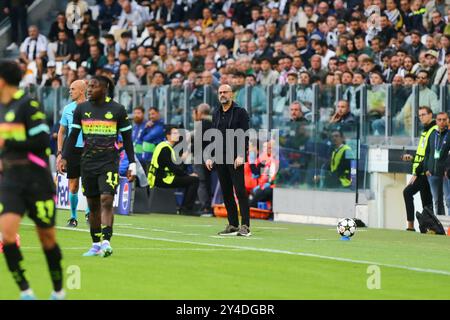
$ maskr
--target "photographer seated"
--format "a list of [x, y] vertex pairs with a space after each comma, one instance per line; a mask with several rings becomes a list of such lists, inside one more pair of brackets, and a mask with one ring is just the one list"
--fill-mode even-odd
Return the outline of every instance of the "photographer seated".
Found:
[[180, 133], [176, 126], [168, 125], [165, 128], [165, 134], [166, 140], [157, 145], [153, 154], [148, 174], [148, 181], [150, 188], [158, 187], [161, 188], [184, 188], [184, 198], [181, 208], [179, 209], [180, 213], [190, 214], [195, 213], [193, 209], [196, 199], [199, 182], [198, 176], [194, 173], [190, 175], [186, 174], [178, 163], [175, 151], [173, 148], [178, 142], [180, 137]]

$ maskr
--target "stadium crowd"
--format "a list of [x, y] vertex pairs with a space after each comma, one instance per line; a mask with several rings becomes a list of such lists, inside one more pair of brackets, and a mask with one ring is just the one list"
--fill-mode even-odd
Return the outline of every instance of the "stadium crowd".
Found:
[[[303, 126], [312, 122], [311, 108], [313, 101], [312, 84], [319, 84], [323, 88], [340, 84], [344, 86], [343, 99], [335, 105], [335, 100], [322, 96], [320, 118], [326, 123], [329, 145], [328, 160], [333, 160], [333, 130], [337, 139], [342, 139], [342, 131], [351, 130], [361, 114], [358, 86], [365, 84], [369, 86], [367, 100], [370, 131], [374, 136], [385, 132], [386, 98], [385, 84], [392, 84], [393, 96], [391, 111], [394, 128], [407, 133], [411, 127], [413, 94], [411, 85], [419, 84], [419, 105], [430, 107], [435, 114], [439, 109], [437, 86], [448, 84], [450, 72], [450, 9], [444, 0], [352, 0], [348, 1], [294, 0], [272, 0], [266, 1], [244, 0], [175, 0], [100, 0], [94, 1], [74, 0], [68, 2], [65, 12], [61, 12], [51, 26], [49, 34], [41, 34], [36, 26], [28, 27], [28, 36], [20, 45], [20, 65], [27, 75], [22, 82], [22, 87], [35, 86], [56, 88], [68, 86], [77, 79], [86, 80], [95, 75], [105, 75], [113, 79], [118, 88], [149, 86], [157, 88], [167, 85], [177, 88], [188, 86], [191, 91], [191, 106], [196, 107], [203, 101], [204, 85], [212, 87], [211, 109], [217, 106], [217, 87], [222, 84], [230, 84], [234, 92], [234, 99], [241, 107], [246, 105], [246, 86], [251, 86], [251, 109], [256, 116], [251, 119], [253, 126], [261, 125], [259, 114], [266, 111], [265, 85], [277, 85], [280, 89], [279, 96], [288, 95], [288, 85], [295, 85], [295, 101], [282, 106], [290, 132], [302, 132]], [[147, 108], [131, 106], [134, 117], [133, 137], [138, 157], [145, 169], [150, 164], [152, 151], [164, 137], [163, 124], [171, 119], [162, 119], [157, 107]], [[265, 189], [273, 187], [275, 180], [267, 173], [263, 182], [253, 181], [252, 192], [259, 197]], [[248, 176], [255, 175], [255, 167], [271, 170], [272, 162], [254, 159]], [[283, 140], [290, 147], [298, 148], [305, 145], [301, 138], [289, 139], [289, 132]], [[348, 186], [349, 168], [344, 168], [346, 179], [340, 186]], [[209, 116], [209, 109], [201, 108]], [[265, 148], [270, 151], [270, 141]], [[149, 120], [144, 120], [147, 111]]]

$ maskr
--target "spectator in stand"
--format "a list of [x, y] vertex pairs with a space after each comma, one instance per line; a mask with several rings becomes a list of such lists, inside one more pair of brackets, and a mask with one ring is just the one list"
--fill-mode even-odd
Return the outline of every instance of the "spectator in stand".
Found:
[[336, 107], [336, 111], [330, 120], [330, 126], [336, 129], [343, 131], [348, 131], [355, 130], [355, 126], [356, 122], [355, 116], [350, 112], [350, 106], [348, 101], [344, 100], [339, 100]]
[[108, 63], [107, 59], [103, 54], [102, 56], [101, 51], [99, 47], [95, 45], [91, 45], [89, 51], [90, 49], [90, 58], [87, 59], [87, 66], [88, 72], [90, 75], [94, 75], [99, 71]]
[[112, 25], [117, 22], [120, 16], [122, 11], [122, 7], [114, 0], [104, 0], [99, 6], [99, 10], [98, 21], [102, 31], [109, 31]]
[[48, 41], [50, 42], [54, 42], [58, 40], [58, 33], [61, 31], [66, 31], [69, 38], [73, 39], [74, 35], [73, 31], [68, 28], [65, 15], [63, 12], [59, 12], [57, 16], [55, 21], [51, 25], [48, 37]]
[[411, 32], [412, 30], [416, 30], [422, 33], [426, 33], [426, 30], [423, 24], [423, 18], [426, 11], [426, 9], [421, 7], [422, 5], [422, 0], [412, 0], [411, 3], [410, 7], [410, 11], [405, 13], [405, 24], [406, 30], [407, 32]]
[[435, 35], [436, 34], [443, 34], [446, 26], [446, 24], [443, 18], [442, 19], [442, 14], [438, 11], [436, 10], [432, 12], [432, 19], [430, 24], [429, 25], [429, 34]]
[[445, 61], [446, 63], [440, 67], [439, 68], [436, 73], [435, 82], [434, 80], [434, 85], [445, 85], [449, 82], [447, 82], [448, 78], [448, 71], [450, 71], [450, 51], [448, 51], [446, 52]]
[[311, 111], [313, 100], [312, 81], [311, 76], [308, 71], [304, 71], [300, 73], [300, 85], [298, 86], [297, 93], [297, 98], [301, 103], [304, 106], [309, 110], [307, 111]]
[[135, 26], [138, 30], [142, 28], [144, 24], [143, 16], [141, 11], [142, 7], [136, 3], [128, 0], [124, 0], [121, 4], [122, 10], [117, 23], [117, 27], [120, 29], [131, 29]]
[[20, 57], [27, 65], [34, 61], [38, 63], [42, 64], [45, 57], [46, 59], [48, 42], [46, 37], [39, 33], [39, 29], [34, 24], [28, 28], [28, 36], [20, 46]]
[[141, 163], [145, 171], [147, 172], [149, 166], [155, 149], [158, 144], [164, 140], [164, 120], [162, 119], [158, 108], [154, 107], [150, 107], [148, 111], [148, 121], [145, 125], [145, 127], [140, 137], [137, 141], [138, 145], [142, 145], [142, 161]]
[[78, 32], [82, 22], [84, 13], [88, 11], [89, 10], [88, 3], [84, 0], [73, 0], [69, 1], [66, 7], [65, 14], [67, 23], [70, 23], [74, 28], [74, 32], [76, 33]]
[[97, 37], [100, 35], [100, 30], [97, 22], [92, 20], [92, 13], [89, 9], [88, 11], [84, 12], [82, 21], [81, 22], [80, 29], [79, 33], [89, 36], [89, 35], [93, 35]]
[[427, 62], [428, 71], [429, 75], [429, 79], [430, 83], [434, 83], [436, 76], [438, 68], [439, 70], [438, 57], [438, 52], [434, 50], [428, 50], [425, 54], [425, 55]]
[[326, 70], [322, 69], [322, 59], [320, 55], [318, 55], [316, 54], [311, 57], [311, 67], [309, 70], [309, 75], [317, 78], [321, 80], [319, 81], [324, 81], [325, 78], [327, 73]]
[[80, 66], [82, 62], [86, 61], [89, 57], [89, 46], [85, 39], [83, 35], [79, 34], [78, 33], [75, 37], [74, 50], [73, 59], [77, 64], [77, 66]]
[[382, 130], [382, 126], [384, 122], [384, 118], [386, 109], [386, 87], [381, 73], [375, 71], [375, 72], [370, 73], [370, 84], [371, 86], [367, 93], [368, 117], [375, 135], [381, 135], [385, 133]]
[[11, 32], [10, 45], [5, 50], [17, 50], [18, 46], [26, 37], [28, 25], [28, 8], [34, 0], [17, 0], [13, 1], [9, 0], [10, 1], [6, 1], [2, 9], [4, 14], [8, 15], [10, 19], [11, 25]]
[[[419, 105], [429, 107], [434, 113], [438, 113], [439, 104], [438, 103], [438, 99], [436, 93], [428, 88], [429, 80], [429, 74], [426, 70], [422, 70], [418, 72], [417, 79], [417, 83], [419, 86]], [[412, 107], [413, 103], [414, 95], [411, 93], [402, 109], [394, 119], [398, 124], [398, 126], [403, 127], [403, 130], [408, 134], [410, 134], [412, 123], [412, 119], [411, 112], [413, 112]]]
[[408, 48], [408, 54], [412, 56], [416, 61], [419, 60], [419, 56], [420, 52], [424, 51], [426, 47], [422, 44], [421, 39], [421, 34], [418, 30], [414, 30], [412, 31], [411, 32], [411, 43]]
[[42, 86], [49, 87], [50, 87], [53, 79], [57, 78], [56, 71], [56, 65], [54, 61], [49, 61], [46, 66], [47, 66], [47, 71], [42, 77], [41, 88]]
[[88, 69], [84, 66], [79, 66], [77, 70], [77, 78], [80, 80], [89, 80], [91, 77], [88, 72]]
[[304, 116], [303, 109], [301, 103], [298, 101], [293, 101], [289, 107], [289, 122], [293, 124], [302, 123], [309, 123], [308, 119]]
[[60, 62], [66, 63], [71, 60], [75, 53], [75, 45], [72, 39], [69, 38], [67, 32], [64, 30], [60, 30], [58, 33], [58, 39], [56, 47], [56, 51], [54, 55], [55, 57], [55, 61]]
[[401, 75], [403, 72], [403, 68], [402, 70], [400, 59], [397, 55], [394, 55], [390, 57], [389, 67], [384, 71], [383, 75], [387, 83], [391, 83], [393, 79], [396, 75]]
[[265, 202], [269, 201], [272, 202], [273, 198], [273, 190], [279, 168], [279, 162], [275, 156], [276, 154], [273, 149], [274, 145], [274, 141], [268, 141], [263, 144], [263, 149], [261, 153], [254, 163], [250, 162], [250, 168], [252, 169], [253, 177], [257, 178], [257, 186], [253, 188], [250, 198], [249, 206], [252, 207], [257, 208], [259, 202]]
[[272, 69], [271, 59], [267, 58], [262, 58], [261, 61], [261, 70], [258, 75], [257, 79], [260, 84], [264, 86], [272, 85], [276, 84], [279, 77], [279, 75], [278, 71]]
[[163, 24], [168, 26], [175, 27], [182, 21], [183, 17], [183, 11], [182, 7], [172, 0], [163, 0], [164, 5], [162, 7], [160, 19], [161, 19]]

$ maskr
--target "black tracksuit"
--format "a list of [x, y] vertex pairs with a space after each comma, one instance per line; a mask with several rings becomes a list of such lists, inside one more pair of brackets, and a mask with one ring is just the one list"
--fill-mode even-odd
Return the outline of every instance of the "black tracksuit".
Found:
[[[414, 207], [414, 195], [418, 192], [420, 192], [421, 199], [423, 207], [433, 208], [432, 196], [429, 183], [428, 182], [427, 177], [424, 173], [424, 160], [419, 165], [415, 171], [416, 177], [415, 181], [411, 184], [409, 184], [404, 188], [403, 193], [407, 215], [407, 221], [412, 222], [414, 221], [415, 210]], [[436, 125], [436, 121], [433, 120], [432, 122], [423, 128], [423, 134], [429, 130]], [[428, 140], [427, 147], [429, 144]]]
[[185, 190], [182, 207], [181, 209], [186, 210], [192, 210], [194, 206], [197, 194], [197, 190], [199, 185], [199, 180], [197, 177], [188, 175], [182, 170], [180, 166], [176, 165], [173, 161], [171, 152], [169, 148], [167, 146], [161, 150], [158, 159], [159, 168], [164, 168], [168, 167], [171, 172], [175, 175], [173, 182], [171, 184], [167, 184], [162, 180], [165, 176], [165, 172], [161, 169], [156, 171], [155, 178], [155, 186], [162, 188], [185, 188]]
[[[242, 220], [242, 225], [250, 226], [250, 221], [248, 197], [245, 187], [244, 174], [244, 164], [235, 169], [233, 163], [227, 163], [226, 158], [230, 158], [234, 161], [237, 156], [241, 156], [246, 162], [248, 151], [248, 139], [246, 139], [244, 148], [238, 148], [236, 141], [234, 148], [227, 147], [230, 143], [226, 138], [226, 130], [230, 129], [234, 130], [241, 129], [245, 132], [249, 129], [249, 117], [247, 111], [233, 102], [231, 106], [225, 113], [221, 107], [217, 108], [213, 115], [213, 127], [221, 131], [223, 138], [223, 161], [216, 162], [216, 168], [224, 199], [225, 206], [227, 210], [229, 224], [236, 227], [239, 227], [238, 210], [235, 202], [233, 188], [237, 196]], [[216, 153], [216, 159], [220, 156]], [[216, 145], [216, 150], [219, 148]]]

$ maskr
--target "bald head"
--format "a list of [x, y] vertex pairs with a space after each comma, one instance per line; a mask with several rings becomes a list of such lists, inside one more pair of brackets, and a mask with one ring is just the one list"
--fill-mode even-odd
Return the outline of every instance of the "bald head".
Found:
[[77, 104], [80, 103], [84, 102], [86, 99], [86, 92], [87, 86], [85, 81], [83, 80], [75, 80], [70, 86], [70, 90], [69, 88], [71, 98], [72, 100], [77, 102]]
[[223, 107], [231, 105], [233, 93], [230, 85], [225, 84], [220, 86], [218, 91], [219, 99], [219, 100]]

